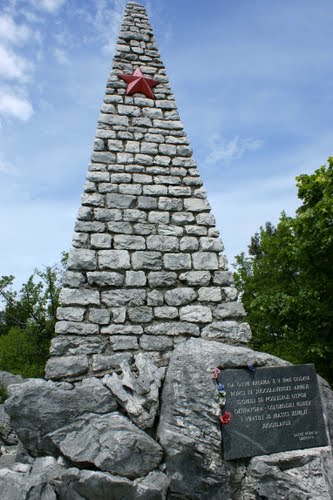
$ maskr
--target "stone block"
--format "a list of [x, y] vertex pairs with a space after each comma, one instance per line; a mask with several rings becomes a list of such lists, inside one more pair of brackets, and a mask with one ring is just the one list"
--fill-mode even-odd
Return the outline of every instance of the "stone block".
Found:
[[93, 286], [103, 287], [116, 286], [122, 286], [125, 277], [121, 274], [116, 272], [88, 272], [87, 275], [88, 283]]
[[135, 287], [145, 286], [146, 284], [146, 276], [144, 272], [142, 271], [126, 271], [126, 275], [125, 284], [126, 286]]
[[179, 250], [179, 241], [177, 237], [173, 236], [169, 236], [151, 235], [153, 236], [148, 236], [147, 241], [147, 248], [150, 250], [155, 250], [159, 251], [170, 252]]
[[213, 275], [213, 283], [216, 285], [229, 286], [233, 284], [234, 282], [232, 273], [228, 271], [215, 271]]
[[207, 228], [205, 226], [191, 225], [186, 225], [185, 227], [185, 231], [188, 235], [199, 236], [206, 236], [208, 231], [207, 232]]
[[171, 224], [160, 224], [158, 227], [158, 233], [162, 235], [169, 236], [177, 236], [179, 237], [183, 235], [183, 228], [179, 226]]
[[85, 277], [82, 273], [78, 272], [75, 272], [67, 270], [64, 275], [63, 280], [63, 286], [65, 287], [76, 288], [80, 288], [85, 282]]
[[149, 222], [153, 223], [164, 224], [168, 224], [170, 219], [169, 213], [167, 212], [159, 212], [151, 211], [153, 212], [149, 212], [148, 217]]
[[101, 325], [105, 325], [110, 323], [110, 311], [107, 309], [103, 309], [91, 308], [89, 312], [89, 320], [93, 323], [99, 324]]
[[50, 358], [47, 362], [45, 370], [46, 374], [46, 378], [51, 379], [60, 379], [64, 377], [76, 377], [82, 375], [88, 371], [88, 358], [84, 355], [79, 356], [68, 356], [62, 357]]
[[111, 239], [112, 241], [111, 235], [107, 234], [92, 234], [91, 237], [91, 247], [96, 249], [105, 248], [111, 248]]
[[130, 258], [128, 250], [102, 250], [98, 252], [99, 266], [101, 270], [110, 269], [130, 269]]
[[88, 221], [92, 219], [93, 214], [93, 210], [91, 207], [81, 206], [78, 212], [78, 219], [81, 220]]
[[107, 224], [108, 228], [108, 230], [112, 233], [128, 234], [132, 234], [133, 232], [133, 227], [131, 223], [122, 221], [120, 222], [110, 222]]
[[135, 205], [136, 197], [131, 195], [119, 194], [115, 193], [111, 193], [106, 195], [107, 201], [107, 206], [110, 208], [117, 208], [122, 209], [131, 208]]
[[111, 344], [114, 351], [129, 350], [135, 350], [139, 348], [138, 339], [134, 336], [119, 336], [115, 335], [110, 338], [110, 340]]
[[180, 239], [180, 250], [183, 251], [197, 251], [199, 248], [199, 243], [197, 238], [195, 237], [186, 236]]
[[138, 208], [149, 210], [157, 209], [158, 203], [157, 199], [153, 197], [143, 196], [139, 196], [138, 199]]
[[217, 256], [215, 253], [209, 252], [197, 252], [192, 254], [193, 264], [193, 266], [195, 270], [213, 270], [218, 269], [218, 261]]
[[224, 287], [222, 288], [224, 297], [226, 301], [233, 301], [237, 300], [238, 296], [238, 292], [235, 286], [231, 286], [227, 287]]
[[65, 334], [88, 335], [95, 335], [99, 333], [99, 329], [98, 325], [93, 324], [74, 321], [58, 321], [55, 326], [55, 333], [60, 334]]
[[122, 219], [122, 213], [120, 209], [105, 209], [97, 208], [95, 209], [94, 210], [94, 218], [99, 221], [107, 222], [112, 221], [121, 221]]
[[191, 267], [191, 255], [187, 253], [179, 254], [181, 253], [171, 253], [169, 254], [165, 254], [163, 258], [164, 264], [166, 269], [175, 270], [183, 270], [190, 269]]
[[177, 317], [178, 317], [178, 309], [175, 307], [163, 306], [161, 307], [155, 307], [154, 310], [154, 315], [156, 318], [163, 319], [173, 319]]
[[182, 199], [174, 198], [160, 197], [159, 200], [158, 204], [158, 208], [161, 210], [174, 211], [181, 211], [183, 207], [183, 201]]
[[192, 322], [197, 323], [207, 323], [212, 321], [212, 313], [210, 308], [208, 307], [196, 305], [187, 305], [189, 306], [182, 307], [179, 312], [180, 320]]
[[144, 327], [145, 333], [153, 335], [176, 336], [183, 335], [198, 336], [200, 335], [200, 331], [199, 327], [195, 324], [179, 321], [170, 322], [154, 324], [149, 326]]
[[142, 210], [132, 209], [125, 209], [123, 213], [123, 217], [124, 221], [137, 222], [139, 222], [137, 221], [143, 222], [147, 220], [147, 214], [146, 212]]
[[79, 321], [77, 322], [83, 321], [84, 314], [85, 312], [85, 308], [75, 307], [58, 307], [57, 312], [57, 319], [60, 321], [64, 320], [71, 321]]
[[115, 235], [114, 238], [114, 248], [116, 249], [137, 250], [141, 250], [145, 249], [145, 238], [141, 236], [125, 235]]
[[100, 336], [91, 336], [65, 335], [54, 337], [51, 342], [50, 352], [51, 356], [79, 355], [88, 354], [99, 353], [103, 353], [106, 347], [107, 339]]
[[122, 152], [124, 149], [124, 145], [122, 141], [112, 139], [114, 140], [108, 140], [107, 142], [109, 151], [114, 152]]
[[141, 348], [146, 351], [159, 351], [172, 348], [173, 346], [173, 341], [172, 337], [164, 336], [160, 335], [156, 336], [152, 335], [143, 335], [140, 339], [139, 343]]
[[180, 274], [179, 278], [181, 281], [185, 281], [188, 285], [195, 286], [204, 286], [209, 284], [211, 277], [211, 273], [208, 271], [191, 271], [184, 273]]
[[216, 224], [215, 217], [210, 213], [199, 213], [196, 217], [196, 221], [198, 225], [213, 226], [217, 225]]
[[126, 306], [140, 306], [145, 304], [146, 294], [146, 290], [138, 289], [116, 289], [111, 291], [102, 292], [101, 299], [102, 303], [109, 307]]
[[224, 319], [243, 318], [246, 314], [243, 305], [239, 302], [225, 302], [227, 303], [222, 303], [217, 306], [213, 312], [214, 319], [215, 318], [219, 320]]
[[163, 293], [157, 290], [154, 290], [147, 293], [147, 304], [151, 306], [159, 306], [163, 305], [164, 301], [164, 297]]
[[110, 310], [112, 317], [112, 322], [116, 324], [120, 324], [125, 323], [126, 317], [126, 307], [113, 307], [115, 308], [110, 308]]
[[179, 306], [187, 304], [196, 300], [197, 296], [196, 291], [192, 288], [181, 287], [179, 288], [175, 288], [171, 290], [165, 291], [165, 301], [168, 305], [173, 306]]
[[210, 209], [209, 203], [208, 203], [206, 199], [194, 198], [188, 198], [184, 199], [184, 209], [189, 211], [192, 212], [198, 212], [209, 211]]
[[156, 184], [158, 185], [147, 185], [143, 186], [143, 193], [144, 195], [153, 196], [162, 196], [167, 195], [168, 191], [168, 190], [167, 186]]
[[[82, 233], [100, 233], [104, 231], [105, 229], [105, 224], [101, 222], [95, 221], [83, 221], [77, 220], [75, 224], [75, 229], [78, 233], [82, 232], [78, 235], [81, 237], [80, 240], [83, 236], [83, 241], [81, 242], [85, 242], [85, 238], [88, 238], [88, 235]], [[74, 235], [74, 242], [76, 239], [76, 235]]]
[[148, 184], [152, 184], [153, 182], [152, 176], [151, 175], [143, 174], [133, 174], [133, 182], [136, 183], [147, 185]]
[[155, 234], [156, 232], [156, 228], [153, 224], [143, 223], [139, 223], [134, 225], [134, 233], [137, 234], [142, 235], [146, 235]]
[[121, 335], [140, 335], [144, 332], [142, 326], [138, 325], [131, 325], [111, 324], [106, 327], [102, 327], [101, 332], [102, 334]]
[[95, 270], [97, 265], [96, 252], [92, 250], [88, 250], [79, 248], [81, 249], [71, 249], [68, 264], [68, 270]]
[[221, 289], [220, 287], [203, 287], [198, 290], [198, 300], [201, 302], [221, 302], [222, 298]]
[[97, 291], [86, 289], [78, 289], [62, 288], [60, 295], [60, 302], [62, 306], [69, 305], [80, 305], [84, 306], [89, 305], [99, 305], [100, 301], [99, 292]]
[[143, 307], [135, 307], [131, 308], [129, 307], [127, 311], [129, 319], [133, 322], [136, 323], [148, 323], [152, 320], [153, 316], [153, 312], [151, 307], [145, 306], [141, 306]]
[[179, 225], [183, 225], [192, 223], [193, 221], [194, 223], [195, 218], [193, 214], [188, 212], [179, 212], [171, 214], [171, 219], [172, 223]]
[[146, 251], [137, 251], [132, 254], [132, 263], [133, 269], [160, 270], [162, 266], [162, 255], [160, 252]]
[[142, 187], [141, 185], [133, 184], [119, 184], [118, 186], [120, 195], [121, 194], [132, 195], [141, 195], [142, 193]]
[[222, 242], [219, 238], [205, 237], [201, 237], [200, 240], [200, 250], [205, 251], [220, 252], [223, 250], [223, 246]]
[[115, 173], [111, 174], [111, 183], [118, 184], [131, 183], [132, 180], [132, 176], [130, 175], [132, 174], [120, 172], [122, 173]]
[[202, 335], [203, 338], [236, 343], [246, 343], [250, 341], [251, 337], [251, 331], [249, 325], [246, 323], [239, 323], [235, 321], [229, 320], [224, 321], [216, 321], [211, 323], [202, 329]]
[[162, 287], [160, 288], [175, 287], [176, 285], [177, 277], [177, 273], [171, 272], [162, 271], [160, 272], [150, 272], [148, 275], [149, 286], [152, 288], [156, 288]]

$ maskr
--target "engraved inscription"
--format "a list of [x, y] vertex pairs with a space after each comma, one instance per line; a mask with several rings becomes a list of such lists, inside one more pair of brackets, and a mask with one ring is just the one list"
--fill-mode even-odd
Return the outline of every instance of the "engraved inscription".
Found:
[[230, 370], [222, 370], [217, 380], [224, 384], [227, 395], [225, 410], [233, 414], [229, 426], [223, 426], [223, 435], [225, 458], [234, 458], [294, 449], [326, 445], [327, 441], [315, 371], [311, 365], [296, 366], [273, 368], [258, 368], [254, 373], [246, 369]]

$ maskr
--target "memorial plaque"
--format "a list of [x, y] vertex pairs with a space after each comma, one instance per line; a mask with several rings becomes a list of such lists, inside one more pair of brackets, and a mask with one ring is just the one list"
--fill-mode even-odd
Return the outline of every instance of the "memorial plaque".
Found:
[[316, 374], [313, 365], [301, 365], [284, 367], [258, 368], [252, 371], [248, 369], [223, 369], [218, 376], [218, 383], [223, 384], [226, 395], [226, 404], [222, 408], [222, 412], [230, 412], [232, 420], [226, 425], [222, 425], [223, 446], [225, 459], [234, 459], [327, 445], [328, 444]]

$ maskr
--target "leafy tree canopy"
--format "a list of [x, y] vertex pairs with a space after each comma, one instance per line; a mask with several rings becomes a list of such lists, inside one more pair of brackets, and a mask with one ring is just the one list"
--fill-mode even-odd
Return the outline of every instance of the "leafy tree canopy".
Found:
[[50, 342], [53, 336], [62, 278], [68, 256], [64, 252], [60, 265], [48, 266], [41, 270], [36, 269], [23, 286], [19, 292], [13, 290], [14, 276], [1, 276], [0, 281], [0, 299], [1, 303], [0, 316], [0, 369], [27, 377], [43, 377], [45, 364], [48, 357]]
[[295, 217], [288, 217], [283, 211], [276, 228], [269, 222], [252, 237], [248, 257], [243, 253], [236, 257], [235, 272], [236, 284], [241, 292], [243, 301], [253, 333], [252, 347], [277, 355], [294, 363], [315, 363], [318, 373], [332, 383], [333, 379], [333, 157], [328, 159], [328, 165], [320, 167], [311, 175], [304, 174], [297, 177], [298, 196], [302, 201], [302, 205], [297, 209]]

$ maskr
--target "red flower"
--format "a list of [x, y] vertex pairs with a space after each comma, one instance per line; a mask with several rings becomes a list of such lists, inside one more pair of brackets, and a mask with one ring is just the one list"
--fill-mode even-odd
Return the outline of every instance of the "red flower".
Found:
[[221, 424], [226, 425], [230, 422], [231, 418], [231, 413], [229, 412], [224, 412], [224, 414], [220, 416], [220, 420]]
[[218, 375], [220, 372], [219, 368], [215, 368], [215, 369], [212, 376], [213, 379], [217, 379]]

